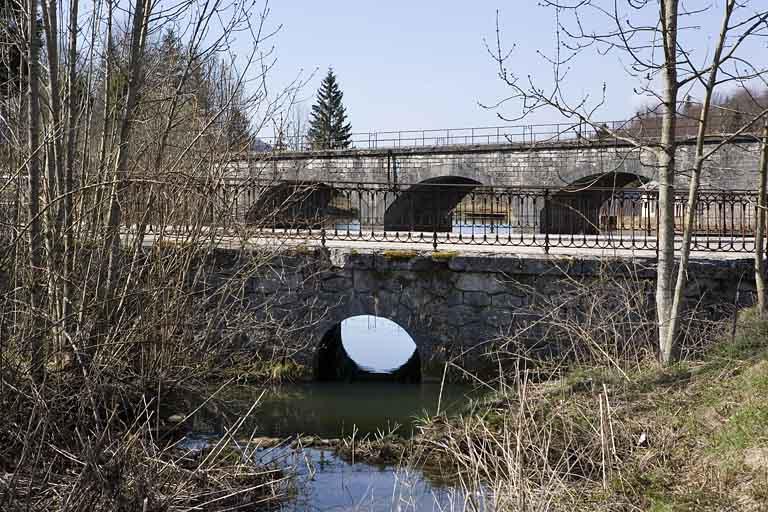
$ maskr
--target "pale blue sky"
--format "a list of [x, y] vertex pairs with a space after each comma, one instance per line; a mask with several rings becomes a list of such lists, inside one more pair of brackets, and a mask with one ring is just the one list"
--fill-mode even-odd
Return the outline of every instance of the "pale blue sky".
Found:
[[[532, 75], [547, 83], [552, 71], [537, 54], [537, 49], [550, 53], [554, 45], [554, 18], [551, 10], [539, 7], [536, 0], [387, 0], [272, 0], [271, 5], [271, 26], [284, 25], [274, 40], [278, 62], [271, 79], [274, 87], [287, 83], [302, 70], [305, 77], [315, 73], [301, 95], [309, 109], [320, 81], [329, 66], [333, 66], [341, 84], [348, 113], [355, 132], [432, 128], [484, 126], [503, 124], [494, 113], [478, 106], [478, 102], [493, 103], [505, 96], [505, 87], [497, 78], [495, 64], [484, 49], [483, 38], [494, 41], [496, 9], [500, 11], [504, 41], [519, 44], [511, 67], [522, 76]], [[570, 92], [576, 96], [589, 91], [599, 94], [604, 81], [607, 86], [607, 104], [596, 117], [608, 120], [625, 118], [643, 102], [631, 90], [637, 84], [625, 74], [618, 56], [601, 57], [591, 53], [575, 63], [570, 78]], [[686, 35], [703, 57], [711, 41], [723, 0], [688, 0], [689, 7], [713, 5], [717, 11], [703, 18], [703, 27]], [[540, 114], [525, 123], [558, 121], [554, 114]]]
[[346, 319], [342, 323], [342, 343], [348, 355], [360, 366], [367, 370], [377, 372], [387, 372], [398, 368], [408, 361], [416, 348], [415, 343], [407, 332], [396, 323], [385, 318], [368, 315], [361, 315]]

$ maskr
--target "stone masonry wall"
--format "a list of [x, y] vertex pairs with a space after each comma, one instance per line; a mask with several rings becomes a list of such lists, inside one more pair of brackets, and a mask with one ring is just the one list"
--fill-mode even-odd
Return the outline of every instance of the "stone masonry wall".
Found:
[[[631, 173], [653, 180], [656, 176], [656, 156], [651, 152], [614, 144], [600, 144], [588, 147], [568, 144], [530, 146], [508, 145], [423, 147], [410, 149], [384, 150], [353, 150], [301, 153], [285, 153], [238, 164], [239, 173], [270, 180], [305, 180], [329, 183], [342, 182], [417, 183], [431, 178], [451, 176], [473, 179], [484, 185], [533, 187], [562, 187], [582, 178], [612, 171]], [[702, 187], [733, 190], [754, 189], [759, 157], [759, 142], [744, 140], [726, 145], [715, 153], [705, 166], [702, 179]], [[677, 157], [681, 184], [685, 184], [694, 160], [694, 145], [680, 144]]]
[[[427, 376], [439, 376], [444, 360], [455, 360], [471, 371], [489, 363], [482, 357], [488, 343], [514, 331], [542, 311], [535, 306], [545, 297], [556, 295], [575, 283], [607, 276], [643, 283], [651, 303], [654, 289], [655, 261], [642, 259], [609, 261], [587, 258], [524, 257], [512, 256], [469, 256], [435, 253], [414, 254], [405, 252], [358, 253], [339, 250], [318, 250], [276, 256], [270, 266], [249, 277], [240, 298], [248, 313], [280, 325], [291, 337], [291, 356], [308, 365], [313, 364], [317, 346], [326, 332], [348, 317], [358, 315], [377, 315], [394, 321], [407, 330], [418, 346]], [[690, 282], [686, 295], [690, 303], [702, 308], [738, 303], [742, 305], [751, 303], [754, 287], [750, 260], [694, 261], [690, 268]], [[219, 285], [238, 271], [243, 254], [233, 250], [218, 250], [212, 268]]]

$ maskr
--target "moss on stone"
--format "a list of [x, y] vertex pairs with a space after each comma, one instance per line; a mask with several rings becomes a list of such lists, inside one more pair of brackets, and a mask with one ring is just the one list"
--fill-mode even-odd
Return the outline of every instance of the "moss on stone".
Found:
[[458, 251], [434, 251], [431, 255], [433, 261], [441, 262], [445, 261], [449, 261], [453, 258], [459, 255]]
[[391, 261], [402, 260], [409, 260], [414, 258], [418, 256], [418, 252], [414, 250], [387, 250], [382, 253], [384, 258]]

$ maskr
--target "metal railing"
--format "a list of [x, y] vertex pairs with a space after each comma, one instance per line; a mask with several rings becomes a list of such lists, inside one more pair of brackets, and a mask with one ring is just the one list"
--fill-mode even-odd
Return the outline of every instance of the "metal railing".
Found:
[[[182, 183], [178, 184], [135, 182], [122, 191], [126, 228], [132, 229], [144, 223], [147, 234], [210, 232], [242, 238], [287, 238], [318, 241], [323, 244], [332, 241], [428, 244], [436, 249], [442, 245], [474, 245], [539, 248], [547, 254], [551, 248], [657, 250], [658, 200], [656, 190], [591, 188], [528, 188], [441, 184], [394, 185], [381, 183], [336, 183], [330, 185], [290, 182], [241, 182], [197, 184]], [[692, 238], [694, 251], [745, 253], [754, 251], [754, 232], [757, 214], [755, 193], [747, 191], [705, 190], [698, 196]], [[685, 193], [678, 193], [673, 206], [678, 249], [680, 245], [683, 222], [688, 206]]]
[[[564, 123], [494, 126], [480, 127], [358, 132], [351, 134], [348, 144], [333, 140], [316, 143], [301, 135], [262, 138], [257, 151], [316, 151], [346, 149], [386, 149], [466, 145], [517, 144], [522, 145], [556, 143], [576, 144], [619, 143], [624, 136], [639, 140], [655, 140], [659, 138], [661, 127], [657, 118], [649, 117], [618, 121], [610, 121], [595, 123], [576, 122]], [[682, 139], [696, 136], [698, 127], [696, 119], [680, 119], [676, 128], [678, 137]], [[709, 133], [714, 136], [732, 132], [731, 126], [724, 120], [710, 123]]]
[[[228, 237], [239, 240], [260, 239], [288, 239], [339, 243], [428, 244], [435, 249], [448, 245], [534, 247], [547, 254], [552, 248], [656, 251], [658, 247], [658, 197], [655, 189], [496, 187], [460, 184], [437, 184], [335, 183], [331, 185], [281, 181], [157, 182], [135, 180], [120, 191], [125, 230], [135, 231], [140, 225], [149, 237], [184, 236]], [[718, 253], [749, 253], [755, 250], [754, 234], [758, 212], [755, 191], [702, 190], [697, 199], [691, 250]], [[14, 203], [4, 203], [0, 209], [0, 238], [10, 241], [23, 234], [25, 211], [17, 216]], [[76, 196], [76, 207], [83, 225], [97, 218], [93, 213], [107, 209], [107, 204], [96, 205], [97, 194], [91, 189]], [[683, 219], [689, 208], [685, 191], [676, 193], [674, 210], [677, 250], [681, 247]]]

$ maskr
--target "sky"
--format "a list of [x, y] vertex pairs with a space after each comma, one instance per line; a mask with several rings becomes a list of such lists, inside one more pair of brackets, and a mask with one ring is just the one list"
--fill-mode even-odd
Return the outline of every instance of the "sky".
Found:
[[[500, 113], [510, 117], [519, 113], [512, 104], [500, 109], [485, 109], [478, 104], [495, 104], [510, 92], [497, 77], [498, 68], [485, 49], [483, 38], [495, 43], [497, 8], [499, 13], [504, 45], [518, 44], [509, 67], [522, 76], [532, 75], [544, 83], [551, 82], [551, 69], [537, 52], [551, 53], [555, 46], [554, 33], [555, 22], [552, 10], [540, 7], [537, 0], [382, 0], [271, 0], [269, 25], [282, 27], [273, 40], [277, 62], [270, 79], [274, 88], [287, 84], [299, 74], [308, 81], [300, 95], [308, 112], [320, 82], [329, 67], [333, 67], [344, 94], [344, 101], [354, 132], [507, 125], [496, 115]], [[574, 63], [569, 79], [569, 93], [575, 97], [584, 94], [599, 95], [605, 82], [608, 102], [594, 117], [608, 120], [626, 118], [646, 101], [632, 91], [639, 84], [625, 73], [625, 63], [615, 55], [603, 56], [592, 52]], [[700, 57], [704, 57], [717, 24], [718, 12], [704, 18], [702, 26], [686, 35], [694, 48], [701, 48]], [[518, 124], [557, 122], [559, 118], [554, 113], [541, 113]], [[687, 5], [722, 7], [722, 0], [689, 0]]]
[[415, 343], [407, 332], [395, 322], [384, 318], [370, 315], [361, 315], [348, 318], [342, 322], [342, 329], [341, 333], [343, 346], [351, 359], [364, 369], [376, 372], [387, 372], [398, 368], [408, 361], [416, 348]]

